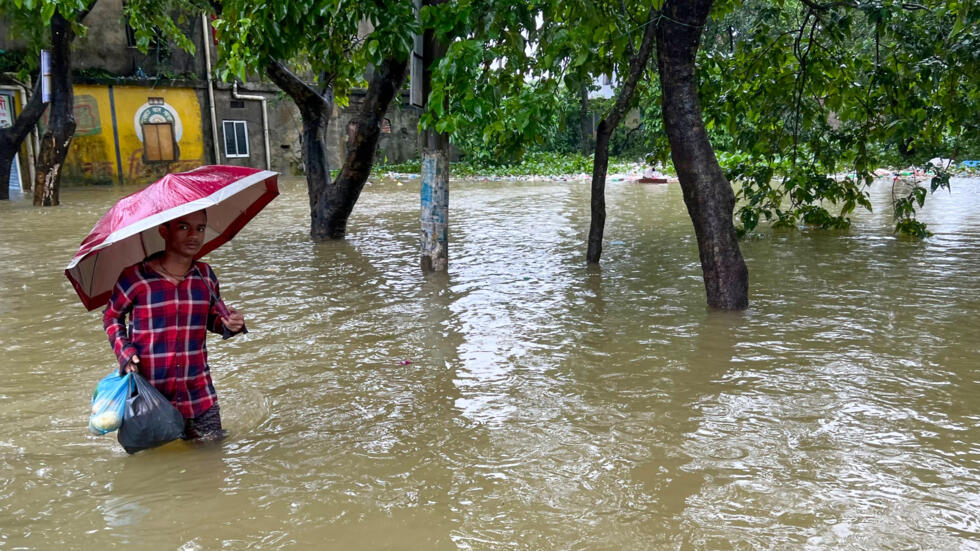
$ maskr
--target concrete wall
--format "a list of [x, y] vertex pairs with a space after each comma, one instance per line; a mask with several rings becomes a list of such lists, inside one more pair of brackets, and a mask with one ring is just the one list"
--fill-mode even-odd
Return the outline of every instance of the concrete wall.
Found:
[[[151, 47], [144, 55], [134, 46], [128, 45], [127, 32], [127, 21], [123, 11], [123, 0], [98, 0], [84, 21], [88, 29], [86, 36], [75, 38], [73, 50], [73, 65], [76, 70], [101, 69], [118, 76], [155, 77], [159, 76], [202, 75], [204, 66], [203, 61], [173, 45], [164, 45], [160, 47]], [[199, 48], [202, 32], [199, 17], [190, 17], [184, 27], [184, 31]]]
[[[417, 125], [421, 110], [408, 105], [408, 97], [407, 92], [401, 96], [402, 103], [394, 102], [387, 110], [375, 158], [375, 163], [398, 163], [418, 158], [418, 134]], [[328, 129], [329, 140], [328, 149], [331, 168], [339, 168], [347, 151], [347, 141], [350, 122], [355, 118], [364, 100], [363, 92], [358, 91], [352, 94], [348, 107], [335, 113]]]
[[[259, 168], [265, 168], [266, 163], [263, 139], [262, 115], [261, 102], [250, 100], [237, 100], [233, 98], [231, 88], [225, 89], [217, 88], [215, 92], [215, 107], [218, 136], [218, 157], [216, 163]], [[226, 154], [224, 121], [245, 121], [248, 132], [248, 157], [228, 157]], [[241, 89], [238, 93], [248, 95], [261, 95], [267, 98], [267, 95]], [[206, 98], [202, 105], [207, 105]]]

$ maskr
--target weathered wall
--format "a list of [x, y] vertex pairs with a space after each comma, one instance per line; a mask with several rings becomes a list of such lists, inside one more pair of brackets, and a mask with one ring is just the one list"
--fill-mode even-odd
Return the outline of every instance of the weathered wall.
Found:
[[295, 104], [287, 95], [279, 93], [271, 93], [269, 97], [270, 143], [272, 159], [272, 169], [287, 175], [300, 175], [304, 174], [301, 137], [302, 129], [302, 123], [299, 111]]
[[[400, 104], [393, 103], [386, 112], [375, 160], [379, 163], [398, 163], [418, 158], [418, 132], [417, 128], [420, 111], [408, 105], [407, 93], [400, 96]], [[331, 168], [338, 168], [347, 150], [346, 147], [349, 123], [354, 119], [363, 101], [363, 93], [355, 93], [351, 95], [349, 107], [335, 113], [328, 130], [330, 143], [328, 145]]]
[[[75, 84], [75, 101], [76, 132], [70, 147], [63, 174], [67, 181], [77, 183], [109, 183], [120, 180], [125, 183], [148, 183], [170, 172], [184, 171], [205, 164], [200, 105], [194, 88], [151, 88], [136, 86], [120, 86]], [[176, 148], [175, 153], [176, 159], [171, 161], [147, 161], [142, 124], [150, 122], [169, 122], [173, 125]], [[152, 104], [150, 98], [162, 98], [163, 104]], [[41, 118], [42, 129], [47, 119]], [[116, 145], [118, 138], [118, 156]]]
[[[265, 158], [263, 138], [261, 102], [252, 100], [235, 100], [230, 89], [220, 89], [215, 89], [215, 106], [218, 134], [218, 163], [240, 166], [248, 166], [258, 168], [265, 168]], [[226, 157], [225, 138], [223, 124], [226, 121], [243, 121], [247, 122], [248, 138], [248, 157]], [[239, 90], [239, 94], [252, 95], [261, 95], [251, 91]]]
[[[123, 0], [98, 0], [84, 21], [88, 29], [86, 35], [75, 39], [72, 55], [74, 70], [100, 69], [119, 76], [153, 77], [162, 76], [196, 75], [203, 70], [203, 62], [197, 62], [194, 56], [174, 46], [151, 47], [144, 55], [134, 46], [128, 45], [126, 28], [127, 23], [123, 10]], [[183, 30], [197, 46], [201, 41], [200, 16], [189, 17]]]
[[[217, 122], [218, 156], [213, 153], [210, 115], [206, 89], [202, 87], [152, 87], [131, 85], [75, 84], [76, 133], [71, 145], [64, 172], [66, 183], [148, 183], [170, 172], [188, 170], [204, 164], [214, 163], [266, 168], [261, 103], [253, 100], [234, 100], [231, 89], [221, 84], [215, 90], [215, 110]], [[250, 85], [251, 89], [239, 88], [239, 94], [261, 95], [267, 98], [271, 169], [289, 175], [302, 175], [301, 119], [294, 102], [268, 85]], [[379, 143], [376, 162], [396, 163], [417, 158], [417, 109], [395, 105], [386, 114], [386, 122]], [[169, 162], [147, 160], [140, 118], [147, 122], [156, 111], [158, 121], [174, 123], [177, 159]], [[348, 124], [355, 117], [363, 97], [355, 94], [348, 108], [335, 111], [328, 130], [328, 152], [331, 169], [340, 168], [346, 149]], [[247, 121], [249, 157], [226, 157], [224, 124], [226, 120]], [[163, 105], [151, 107], [149, 98], [163, 98]], [[47, 119], [43, 116], [40, 124], [42, 131]], [[115, 128], [113, 124], [113, 101], [115, 105]], [[119, 144], [117, 159], [116, 138]]]

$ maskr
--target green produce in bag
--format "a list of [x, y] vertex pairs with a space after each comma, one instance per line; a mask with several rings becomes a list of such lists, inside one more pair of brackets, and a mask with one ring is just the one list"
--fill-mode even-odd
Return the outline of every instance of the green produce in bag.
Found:
[[120, 375], [116, 369], [112, 372], [98, 383], [92, 397], [91, 412], [89, 423], [89, 429], [92, 434], [101, 435], [117, 430], [121, 424], [127, 400], [130, 394], [132, 385], [132, 374]]

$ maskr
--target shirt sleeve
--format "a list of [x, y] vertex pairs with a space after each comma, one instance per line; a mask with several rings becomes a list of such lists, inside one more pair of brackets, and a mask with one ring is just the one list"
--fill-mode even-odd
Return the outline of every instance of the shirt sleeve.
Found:
[[208, 280], [208, 284], [213, 291], [207, 326], [210, 331], [222, 335], [223, 339], [228, 339], [235, 335], [249, 332], [244, 325], [239, 331], [233, 332], [226, 327], [221, 320], [221, 307], [219, 303], [223, 304], [220, 293], [220, 289], [217, 277], [211, 268], [207, 265], [206, 276]]
[[125, 366], [138, 351], [130, 341], [125, 321], [126, 316], [132, 311], [133, 303], [125, 285], [122, 276], [113, 289], [108, 303], [103, 315], [104, 328], [121, 368]]

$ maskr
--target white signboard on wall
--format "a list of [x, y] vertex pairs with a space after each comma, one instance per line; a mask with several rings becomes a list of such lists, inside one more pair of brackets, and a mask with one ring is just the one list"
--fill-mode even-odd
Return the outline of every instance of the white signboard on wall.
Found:
[[0, 94], [0, 128], [7, 128], [13, 125], [13, 97], [5, 94]]
[[42, 98], [42, 102], [47, 103], [51, 102], [52, 80], [50, 52], [47, 50], [41, 50], [40, 64], [42, 84], [41, 88]]

